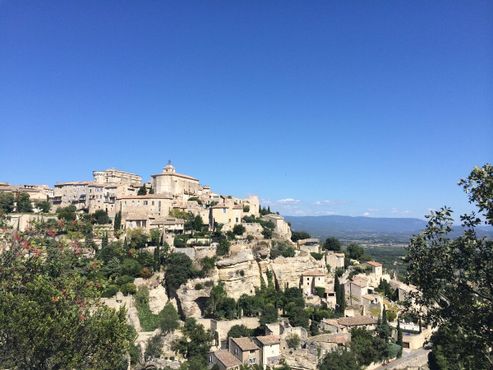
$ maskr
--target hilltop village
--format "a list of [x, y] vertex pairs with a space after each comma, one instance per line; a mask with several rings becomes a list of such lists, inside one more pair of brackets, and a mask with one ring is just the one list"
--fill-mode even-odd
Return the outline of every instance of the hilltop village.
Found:
[[0, 184], [0, 204], [2, 215], [2, 250], [8, 249], [9, 236], [29, 246], [26, 253], [45, 253], [36, 238], [51, 238], [73, 250], [89, 267], [84, 274], [98, 287], [103, 305], [117, 309], [124, 308], [127, 322], [136, 330], [129, 361], [130, 368], [192, 369], [209, 368], [224, 370], [237, 370], [246, 368], [327, 369], [349, 350], [358, 368], [374, 368], [385, 363], [400, 362], [404, 368], [422, 360], [418, 355], [431, 335], [431, 330], [403, 313], [402, 304], [415, 288], [399, 280], [392, 271], [386, 271], [378, 261], [371, 260], [358, 245], [343, 246], [334, 238], [321, 241], [301, 231], [293, 231], [283, 217], [262, 206], [257, 196], [242, 198], [218, 194], [194, 177], [178, 173], [169, 162], [160, 173], [152, 175], [150, 182], [143, 182], [141, 176], [114, 169], [93, 172], [93, 181], [74, 181], [57, 183], [53, 188], [46, 186]]

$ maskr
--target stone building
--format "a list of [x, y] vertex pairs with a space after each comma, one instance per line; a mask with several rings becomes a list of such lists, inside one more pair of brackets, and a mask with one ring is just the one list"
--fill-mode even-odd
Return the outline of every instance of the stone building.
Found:
[[178, 197], [198, 195], [201, 188], [198, 179], [192, 177], [187, 175], [177, 173], [175, 167], [169, 162], [163, 169], [162, 173], [158, 174], [152, 175], [152, 187], [157, 195], [158, 194], [166, 193], [170, 194], [174, 197]]
[[338, 253], [331, 251], [327, 251], [326, 255], [325, 256], [326, 264], [330, 267], [332, 271], [334, 271], [338, 268], [344, 268], [344, 261], [345, 257], [344, 253]]
[[325, 273], [319, 270], [309, 270], [302, 273], [301, 286], [303, 292], [305, 296], [310, 296], [316, 294], [316, 287], [326, 289]]
[[258, 345], [251, 339], [247, 337], [242, 337], [240, 338], [229, 338], [229, 350], [242, 364], [251, 365], [261, 364], [261, 358], [260, 349]]
[[255, 337], [255, 342], [259, 345], [261, 352], [261, 365], [265, 370], [267, 366], [274, 367], [279, 364], [281, 358], [280, 351], [280, 337], [273, 335], [269, 335], [265, 336], [261, 336]]
[[239, 370], [242, 363], [232, 354], [226, 350], [219, 350], [209, 354], [209, 366], [217, 365], [220, 370]]

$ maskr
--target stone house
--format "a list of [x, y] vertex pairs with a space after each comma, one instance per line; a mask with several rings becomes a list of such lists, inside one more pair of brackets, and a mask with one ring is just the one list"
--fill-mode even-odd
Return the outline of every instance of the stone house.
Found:
[[314, 270], [310, 270], [303, 272], [301, 279], [301, 288], [305, 296], [310, 296], [316, 294], [316, 288], [326, 288], [325, 273], [320, 270]]
[[320, 251], [320, 243], [319, 239], [315, 238], [307, 238], [309, 239], [304, 239], [300, 240], [297, 242], [298, 248], [300, 251], [304, 251], [310, 253], [319, 253]]
[[273, 367], [279, 364], [281, 356], [280, 355], [280, 336], [269, 335], [267, 336], [259, 336], [255, 338], [256, 343], [260, 346], [261, 352], [261, 364], [264, 369], [268, 366]]
[[380, 279], [382, 277], [383, 273], [383, 268], [381, 263], [374, 261], [370, 261], [366, 262], [366, 264], [371, 267], [371, 273], [376, 279]]
[[229, 352], [233, 354], [242, 364], [250, 365], [261, 364], [261, 355], [260, 348], [251, 338], [245, 337], [239, 338], [229, 338]]
[[326, 255], [325, 256], [326, 264], [330, 267], [332, 271], [334, 271], [338, 268], [344, 268], [344, 261], [345, 257], [344, 253], [338, 253], [331, 251], [327, 251]]
[[275, 226], [274, 230], [273, 232], [275, 236], [289, 240], [291, 239], [291, 235], [292, 235], [290, 226], [289, 225], [284, 219], [284, 218], [279, 215], [275, 214], [269, 214], [261, 217], [265, 220], [267, 221], [271, 221]]

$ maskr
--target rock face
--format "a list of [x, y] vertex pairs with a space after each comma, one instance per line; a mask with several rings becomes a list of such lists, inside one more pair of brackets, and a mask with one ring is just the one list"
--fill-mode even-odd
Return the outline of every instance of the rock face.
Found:
[[240, 298], [242, 294], [253, 295], [256, 287], [260, 287], [260, 270], [251, 250], [252, 249], [243, 249], [232, 257], [221, 260], [216, 263], [218, 276], [218, 280], [222, 282], [229, 297], [236, 299]]
[[271, 269], [274, 274], [275, 280], [279, 288], [284, 289], [290, 287], [299, 287], [301, 275], [306, 271], [316, 269], [326, 272], [326, 268], [323, 262], [315, 260], [311, 255], [300, 253], [298, 256], [289, 258], [279, 257], [271, 261], [266, 266]]
[[[212, 283], [210, 287], [205, 285], [213, 279], [209, 278], [204, 278], [202, 279], [194, 279], [189, 281], [185, 284], [180, 287], [177, 291], [177, 295], [179, 303], [179, 307], [185, 317], [189, 318], [193, 318], [200, 319], [202, 315], [200, 304], [204, 302], [210, 295], [211, 287], [212, 289]], [[199, 286], [201, 286], [201, 289], [194, 289]]]

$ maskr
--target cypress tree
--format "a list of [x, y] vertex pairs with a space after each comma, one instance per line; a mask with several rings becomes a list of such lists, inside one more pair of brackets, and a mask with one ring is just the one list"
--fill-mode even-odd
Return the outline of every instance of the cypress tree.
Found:
[[121, 226], [121, 211], [120, 211], [116, 213], [114, 221], [114, 231], [116, 231], [120, 230]]
[[102, 238], [101, 247], [101, 249], [108, 247], [108, 237], [107, 233], [105, 233]]
[[397, 356], [399, 359], [402, 355], [403, 341], [403, 335], [402, 331], [400, 327], [400, 320], [398, 320], [397, 327], [397, 340], [396, 344], [400, 346], [399, 352], [398, 352]]

